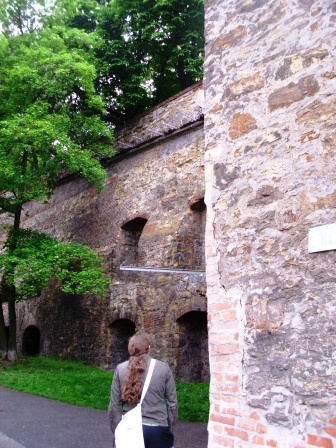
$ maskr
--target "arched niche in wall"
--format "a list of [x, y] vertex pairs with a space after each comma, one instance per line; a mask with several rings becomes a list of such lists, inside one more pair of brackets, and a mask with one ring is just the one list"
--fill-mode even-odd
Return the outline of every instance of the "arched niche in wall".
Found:
[[109, 352], [107, 358], [108, 369], [114, 370], [117, 365], [118, 364], [125, 361], [129, 358], [128, 348], [128, 344], [129, 338], [135, 334], [135, 323], [128, 319], [121, 318], [114, 321], [109, 327], [109, 342]]
[[206, 213], [206, 205], [204, 201], [204, 197], [201, 198], [192, 203], [190, 206], [191, 211], [193, 212], [192, 217], [191, 229], [193, 237], [193, 267], [197, 269], [205, 269], [205, 235]]
[[168, 264], [172, 265], [177, 268], [184, 269], [190, 269], [205, 270], [205, 251], [204, 247], [206, 214], [206, 207], [203, 196], [190, 202], [188, 207], [180, 223], [178, 231], [171, 245], [170, 255], [167, 258]]
[[128, 266], [137, 266], [141, 260], [141, 255], [139, 252], [139, 241], [144, 228], [147, 222], [147, 219], [140, 216], [128, 221], [121, 226], [123, 232], [122, 234], [123, 238], [122, 245], [122, 264]]
[[25, 330], [23, 334], [22, 343], [22, 354], [25, 356], [35, 356], [39, 354], [40, 352], [40, 331], [36, 326], [32, 325], [29, 325]]
[[210, 376], [209, 371], [208, 339], [207, 320], [207, 313], [203, 311], [190, 311], [177, 319], [177, 355], [176, 378], [178, 380], [188, 382], [200, 382], [209, 381]]

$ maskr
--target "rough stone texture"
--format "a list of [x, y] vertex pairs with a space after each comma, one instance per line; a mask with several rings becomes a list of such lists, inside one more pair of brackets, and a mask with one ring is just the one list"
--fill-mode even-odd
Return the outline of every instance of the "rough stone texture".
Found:
[[128, 150], [167, 135], [186, 126], [191, 123], [200, 120], [203, 116], [204, 95], [201, 81], [185, 90], [182, 94], [178, 94], [155, 107], [149, 113], [147, 112], [139, 116], [117, 129], [114, 147], [117, 152], [125, 153]]
[[[28, 301], [18, 306], [18, 344], [21, 349], [24, 331], [32, 325], [40, 329], [42, 353], [87, 361], [111, 369], [119, 362], [127, 359], [127, 340], [136, 330], [144, 329], [151, 335], [154, 355], [170, 363], [179, 379], [190, 380], [189, 373], [179, 365], [188, 359], [189, 371], [194, 367], [197, 372], [191, 380], [202, 381], [209, 378], [209, 364], [207, 346], [207, 311], [204, 274], [175, 274], [122, 271], [119, 266], [190, 269], [204, 270], [204, 241], [206, 208], [204, 202], [204, 146], [203, 121], [201, 116], [202, 88], [198, 84], [116, 131], [116, 146], [120, 154], [106, 164], [107, 175], [106, 186], [100, 194], [82, 179], [67, 179], [56, 188], [48, 204], [26, 203], [23, 225], [43, 231], [61, 241], [75, 241], [89, 245], [102, 255], [110, 278], [110, 299], [103, 301], [90, 297], [67, 297], [52, 286], [40, 299]], [[151, 128], [163, 131], [154, 139], [149, 133]]]
[[233, 117], [230, 123], [229, 130], [229, 135], [232, 139], [236, 139], [240, 137], [245, 134], [247, 134], [257, 128], [256, 119], [250, 114], [246, 114], [236, 113]]
[[277, 90], [270, 95], [268, 103], [270, 111], [283, 107], [288, 107], [295, 102], [303, 100], [307, 96], [313, 96], [319, 89], [319, 85], [313, 75], [311, 75], [298, 80], [300, 81], [296, 84], [292, 82], [288, 85]]
[[335, 36], [336, 5], [333, 1], [206, 0], [205, 119], [206, 154], [205, 161], [207, 218], [206, 233], [206, 253], [211, 383], [211, 410], [209, 428], [209, 448], [266, 446], [282, 448], [325, 447], [336, 446], [336, 326], [335, 309], [336, 251], [308, 254], [308, 228], [336, 222], [335, 95]]
[[[336, 443], [336, 333], [335, 310], [336, 251], [308, 254], [307, 238], [310, 227], [336, 222], [336, 168], [335, 149], [336, 81], [335, 40], [336, 2], [329, 0], [206, 0], [205, 121], [205, 148], [206, 258], [203, 257], [203, 232], [205, 220], [203, 173], [203, 135], [200, 84], [124, 126], [117, 133], [116, 147], [121, 154], [107, 166], [108, 179], [105, 190], [99, 195], [83, 181], [70, 180], [57, 188], [49, 205], [29, 204], [26, 223], [62, 239], [84, 242], [103, 254], [111, 279], [111, 294], [108, 302], [76, 297], [71, 301], [52, 289], [36, 302], [28, 301], [19, 310], [20, 336], [29, 325], [40, 327], [43, 352], [87, 359], [111, 368], [125, 355], [122, 343], [135, 329], [144, 328], [152, 335], [157, 355], [171, 363], [177, 375], [192, 381], [205, 379], [207, 369], [205, 315], [208, 310], [210, 370], [211, 375], [209, 437], [209, 448], [265, 446], [279, 448], [333, 447]], [[207, 292], [203, 279], [196, 276], [139, 273], [119, 270], [120, 264], [198, 268], [206, 262]], [[186, 359], [192, 359], [192, 369], [185, 368]]]

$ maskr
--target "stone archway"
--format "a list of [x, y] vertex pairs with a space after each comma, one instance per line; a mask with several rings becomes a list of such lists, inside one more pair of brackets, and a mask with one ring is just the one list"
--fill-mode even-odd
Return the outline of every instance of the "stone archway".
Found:
[[109, 369], [114, 370], [117, 365], [118, 364], [127, 360], [129, 356], [128, 351], [128, 344], [129, 338], [135, 334], [135, 323], [128, 319], [116, 319], [109, 327], [110, 339], [109, 350], [107, 362]]
[[210, 374], [209, 369], [208, 341], [207, 320], [207, 313], [203, 311], [190, 311], [180, 317], [177, 321], [177, 329], [178, 339], [177, 356], [176, 379], [187, 382], [200, 382], [209, 381]]
[[35, 356], [39, 354], [40, 352], [40, 331], [36, 326], [32, 325], [29, 325], [25, 330], [23, 334], [22, 343], [22, 354], [25, 356]]

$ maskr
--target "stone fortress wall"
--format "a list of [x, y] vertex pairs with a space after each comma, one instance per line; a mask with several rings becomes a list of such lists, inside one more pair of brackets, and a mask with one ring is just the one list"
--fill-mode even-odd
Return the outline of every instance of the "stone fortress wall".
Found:
[[[89, 245], [104, 257], [104, 262], [110, 277], [110, 299], [103, 301], [93, 298], [69, 297], [52, 288], [41, 297], [18, 305], [18, 347], [28, 354], [40, 334], [40, 351], [44, 354], [80, 359], [111, 369], [118, 363], [127, 359], [127, 339], [137, 330], [143, 329], [151, 335], [155, 355], [169, 362], [178, 378], [190, 381], [209, 380], [209, 369], [207, 335], [207, 311], [205, 285], [204, 237], [206, 208], [204, 202], [204, 145], [202, 107], [202, 84], [197, 84], [117, 130], [115, 137], [116, 157], [106, 163], [107, 178], [104, 190], [98, 195], [95, 188], [78, 178], [65, 179], [55, 190], [48, 204], [30, 202], [25, 207], [23, 225], [46, 233], [62, 241], [74, 241]], [[165, 268], [202, 271], [193, 274], [137, 271], [138, 267]], [[133, 271], [124, 271], [119, 268], [124, 265], [130, 266]]]
[[336, 446], [336, 250], [308, 253], [308, 229], [336, 222], [336, 159], [335, 155], [336, 81], [336, 3], [332, 1], [292, 0], [205, 0], [206, 56], [204, 73], [206, 150], [205, 161], [207, 220], [206, 239], [207, 291], [208, 300], [211, 385], [211, 407], [209, 429], [209, 448], [262, 446], [284, 448], [322, 447], [329, 448]]
[[[67, 297], [52, 289], [37, 301], [29, 301], [19, 306], [19, 345], [24, 349], [35, 336], [29, 329], [39, 328], [43, 353], [88, 360], [112, 369], [125, 356], [125, 340], [137, 329], [144, 329], [151, 334], [157, 355], [171, 364], [178, 379], [201, 381], [208, 378], [210, 361], [210, 385], [209, 448], [247, 448], [260, 446], [282, 448], [336, 447], [336, 350], [335, 299], [336, 251], [308, 252], [308, 235], [311, 228], [336, 222], [335, 96], [336, 88], [335, 33], [336, 3], [330, 0], [205, 0], [206, 52], [203, 87], [205, 98], [202, 110], [202, 86], [198, 84], [117, 130], [116, 147], [120, 154], [107, 165], [107, 187], [99, 194], [82, 180], [70, 179], [58, 186], [49, 204], [28, 204], [26, 224], [49, 233], [61, 240], [73, 240], [88, 244], [103, 255], [111, 280], [110, 301], [98, 301], [91, 298]], [[206, 275], [174, 274], [121, 270], [120, 266], [201, 269], [206, 265]]]

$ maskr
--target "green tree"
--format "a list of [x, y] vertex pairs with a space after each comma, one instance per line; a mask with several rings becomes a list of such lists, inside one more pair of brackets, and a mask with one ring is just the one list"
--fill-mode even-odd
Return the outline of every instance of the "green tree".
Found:
[[[7, 22], [0, 37], [0, 213], [6, 212], [12, 219], [13, 227], [6, 244], [6, 262], [3, 262], [0, 299], [8, 303], [10, 326], [7, 344], [1, 301], [0, 306], [0, 336], [4, 356], [16, 360], [16, 327], [15, 302], [21, 298], [22, 281], [28, 277], [22, 274], [17, 254], [22, 252], [22, 239], [20, 235], [21, 219], [25, 203], [31, 200], [47, 200], [62, 173], [78, 174], [99, 188], [104, 184], [105, 172], [100, 163], [101, 157], [111, 157], [112, 130], [105, 124], [105, 113], [104, 104], [95, 87], [96, 72], [95, 65], [95, 53], [102, 41], [93, 33], [88, 35], [84, 30], [70, 29], [60, 25], [46, 26], [38, 30], [23, 27], [18, 29], [14, 22], [11, 30]], [[27, 0], [22, 0], [21, 7], [28, 11]], [[16, 0], [15, 5], [20, 8], [20, 0]]]
[[[9, 341], [7, 345], [1, 302], [0, 307], [0, 336], [2, 347], [8, 347], [8, 357], [16, 359], [15, 302], [21, 297], [22, 279], [31, 278], [22, 274], [17, 253], [22, 254], [21, 219], [25, 203], [31, 200], [47, 200], [62, 173], [79, 174], [99, 188], [103, 185], [105, 173], [101, 166], [100, 159], [111, 156], [112, 127], [125, 121], [187, 87], [201, 78], [203, 57], [203, 0], [2, 0], [0, 7], [0, 178], [0, 213], [6, 213], [12, 218], [13, 228], [6, 243], [1, 284], [0, 299], [8, 302], [10, 325]], [[25, 245], [31, 245], [27, 237]]]
[[36, 0], [33, 2], [30, 0], [2, 0], [0, 7], [0, 21], [2, 26], [7, 32], [16, 34], [18, 33], [23, 34], [26, 32], [32, 32], [40, 26], [42, 17], [47, 13], [44, 0]]
[[[16, 229], [10, 226], [6, 243], [3, 252], [0, 256], [0, 271], [7, 272], [7, 286], [15, 286], [16, 301], [25, 300], [39, 295], [43, 289], [48, 287], [50, 281], [57, 284], [63, 292], [71, 294], [93, 294], [101, 297], [107, 289], [109, 280], [104, 274], [100, 257], [91, 249], [87, 246], [72, 242], [59, 242], [43, 233], [28, 229]], [[15, 242], [15, 249], [10, 250], [13, 238]]]
[[[191, 85], [202, 78], [204, 46], [204, 23], [203, 0], [111, 0], [106, 2], [101, 0], [78, 0], [77, 7], [69, 10], [67, 22], [68, 26], [84, 29], [89, 32], [94, 30], [102, 37], [104, 44], [99, 51], [99, 76], [97, 80], [97, 86], [104, 96], [108, 105], [108, 121], [115, 124], [123, 123], [148, 108], [157, 104]], [[57, 0], [65, 6], [67, 0]]]
[[[70, 294], [91, 294], [102, 297], [107, 290], [109, 281], [103, 270], [101, 258], [89, 247], [78, 243], [61, 243], [46, 235], [29, 229], [15, 229], [10, 226], [6, 243], [0, 256], [0, 273], [7, 275], [1, 285], [1, 293], [8, 300], [10, 317], [10, 337], [16, 336], [16, 322], [15, 315], [10, 316], [15, 310], [15, 302], [35, 297], [41, 294], [42, 290], [48, 287], [52, 281], [53, 287], [57, 286], [64, 292]], [[4, 359], [16, 360], [16, 347], [14, 342], [10, 343], [5, 330], [3, 313], [1, 311], [0, 318], [1, 351]]]

